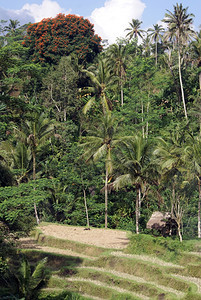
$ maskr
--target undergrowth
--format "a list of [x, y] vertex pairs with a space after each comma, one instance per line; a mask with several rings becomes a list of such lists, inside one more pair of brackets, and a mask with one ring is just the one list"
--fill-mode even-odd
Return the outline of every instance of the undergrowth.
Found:
[[158, 237], [154, 237], [150, 235], [143, 234], [137, 235], [135, 234], [130, 237], [130, 242], [128, 247], [126, 251], [128, 253], [134, 254], [138, 254], [153, 255], [165, 260], [170, 261], [179, 261], [181, 257], [182, 253], [186, 252], [193, 251], [193, 245], [188, 242], [183, 241], [185, 242], [182, 243], [177, 240], [170, 238]]

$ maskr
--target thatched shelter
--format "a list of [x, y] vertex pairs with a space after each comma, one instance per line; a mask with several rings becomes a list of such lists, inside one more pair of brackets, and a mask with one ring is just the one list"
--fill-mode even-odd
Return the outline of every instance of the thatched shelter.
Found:
[[171, 214], [167, 212], [163, 213], [158, 211], [154, 212], [153, 212], [151, 217], [147, 223], [147, 229], [155, 230], [162, 234], [164, 236], [172, 235], [177, 233], [177, 225], [175, 220], [171, 218]]

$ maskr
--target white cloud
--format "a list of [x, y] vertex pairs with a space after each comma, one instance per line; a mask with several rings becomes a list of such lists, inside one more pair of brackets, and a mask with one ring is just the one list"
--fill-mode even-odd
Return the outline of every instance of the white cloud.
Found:
[[142, 14], [146, 6], [141, 0], [107, 0], [104, 5], [104, 6], [100, 8], [96, 8], [92, 13], [90, 17], [90, 21], [95, 24], [94, 25], [95, 32], [100, 35], [104, 39], [108, 39], [109, 43], [114, 43], [117, 38], [125, 37], [126, 34], [125, 29], [129, 27], [129, 23], [134, 19], [141, 19]]
[[60, 6], [56, 1], [47, 0], [43, 0], [42, 4], [28, 4], [28, 3], [23, 6], [22, 9], [17, 11], [20, 15], [23, 12], [25, 12], [34, 18], [34, 21], [37, 22], [41, 21], [43, 18], [54, 17], [58, 14], [61, 13], [68, 14], [70, 13], [70, 9], [69, 11], [66, 11], [62, 8]]

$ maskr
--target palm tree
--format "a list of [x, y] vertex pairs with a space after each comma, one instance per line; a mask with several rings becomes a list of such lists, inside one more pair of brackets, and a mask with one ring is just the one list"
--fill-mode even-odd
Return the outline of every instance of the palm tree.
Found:
[[18, 174], [16, 174], [16, 180], [19, 186], [19, 184], [26, 178], [27, 180], [27, 176], [30, 171], [30, 163], [32, 158], [31, 155], [31, 150], [29, 146], [19, 141], [14, 145], [8, 141], [2, 141], [0, 145], [0, 154], [9, 166], [13, 169], [18, 170]]
[[88, 135], [82, 138], [81, 142], [81, 146], [85, 149], [84, 155], [83, 155], [87, 162], [91, 160], [95, 162], [103, 158], [105, 162], [105, 185], [104, 189], [105, 193], [105, 228], [107, 228], [108, 208], [108, 177], [112, 172], [112, 150], [118, 142], [119, 125], [120, 123], [116, 121], [116, 119], [112, 116], [111, 111], [108, 111], [102, 118], [98, 124], [94, 126], [88, 131]]
[[49, 276], [47, 272], [46, 267], [47, 258], [45, 258], [38, 263], [35, 268], [33, 272], [31, 272], [31, 268], [29, 262], [24, 258], [22, 261], [20, 266], [17, 272], [14, 272], [14, 275], [18, 283], [18, 287], [19, 293], [21, 297], [25, 297], [22, 299], [29, 300], [36, 299], [37, 297], [37, 292], [41, 287], [41, 283], [47, 281], [47, 280]]
[[122, 107], [124, 103], [123, 84], [125, 82], [126, 76], [126, 58], [127, 60], [126, 53], [126, 48], [124, 45], [120, 44], [114, 44], [108, 49], [107, 56], [107, 63], [109, 70], [111, 70], [113, 74], [114, 74], [119, 77], [119, 81], [121, 96], [121, 105]]
[[198, 238], [201, 238], [201, 138], [200, 136], [196, 137], [190, 136], [189, 141], [188, 139], [187, 145], [184, 152], [185, 154], [185, 158], [188, 168], [193, 176], [193, 177], [197, 179], [199, 196], [198, 201]]
[[147, 32], [145, 36], [143, 39], [142, 45], [143, 51], [143, 53], [145, 57], [149, 57], [151, 52], [150, 49], [151, 49], [150, 42], [150, 37]]
[[187, 8], [183, 8], [182, 4], [178, 4], [174, 5], [174, 12], [171, 12], [167, 9], [168, 13], [165, 14], [165, 19], [163, 20], [168, 26], [168, 30], [165, 34], [165, 40], [169, 39], [173, 40], [178, 48], [178, 58], [179, 76], [181, 92], [184, 110], [185, 118], [188, 119], [184, 92], [182, 77], [181, 70], [181, 50], [183, 45], [187, 44], [187, 43], [191, 38], [195, 36], [195, 34], [191, 27], [193, 20], [194, 15], [193, 14], [189, 14], [187, 13], [188, 7]]
[[156, 66], [157, 64], [158, 50], [157, 48], [159, 40], [162, 39], [162, 34], [164, 31], [164, 27], [163, 29], [162, 25], [155, 24], [154, 26], [153, 24], [153, 28], [149, 28], [148, 31], [148, 32], [152, 32], [148, 35], [150, 35], [152, 41], [154, 41], [155, 45], [155, 52]]
[[15, 32], [17, 28], [20, 23], [18, 20], [15, 20], [9, 19], [10, 22], [8, 26], [5, 26], [5, 30], [12, 34], [13, 33]]
[[0, 102], [0, 113], [2, 113], [6, 111], [6, 105], [5, 104]]
[[182, 205], [185, 201], [186, 197], [186, 193], [185, 189], [188, 183], [183, 176], [186, 172], [184, 153], [184, 147], [183, 143], [184, 139], [183, 135], [176, 131], [171, 137], [165, 140], [162, 138], [158, 138], [158, 143], [153, 153], [155, 157], [155, 162], [158, 167], [159, 172], [161, 175], [161, 183], [169, 185], [173, 196], [170, 197], [171, 203], [171, 218], [175, 220], [177, 224], [178, 228], [178, 233], [181, 243], [182, 241], [181, 227], [183, 214], [183, 209]]
[[[119, 174], [113, 184], [114, 188], [117, 190], [125, 186], [132, 186], [137, 190], [137, 195], [135, 201], [136, 229], [136, 233], [139, 234], [139, 223], [140, 209], [142, 198], [142, 192], [143, 194], [143, 198], [146, 194], [148, 189], [148, 185], [151, 166], [151, 160], [152, 144], [148, 140], [143, 138], [141, 134], [129, 137], [125, 137], [120, 143], [117, 149], [116, 153], [117, 163], [118, 161], [117, 169]], [[153, 179], [153, 172], [152, 177]]]
[[140, 27], [142, 23], [142, 21], [140, 21], [137, 19], [131, 19], [133, 20], [129, 23], [130, 27], [125, 29], [127, 31], [129, 31], [126, 36], [127, 38], [128, 36], [130, 41], [133, 38], [137, 40], [138, 40], [138, 37], [143, 38], [143, 34], [144, 30], [140, 29]]
[[201, 37], [197, 37], [196, 40], [197, 41], [192, 42], [193, 59], [196, 64], [197, 67], [199, 71], [199, 80], [200, 96], [201, 94], [201, 69], [200, 71], [201, 63]]
[[[24, 143], [30, 146], [31, 151], [32, 155], [33, 169], [33, 179], [35, 182], [36, 176], [36, 156], [40, 149], [49, 138], [49, 137], [53, 135], [55, 122], [54, 120], [50, 120], [46, 117], [44, 113], [35, 113], [33, 116], [32, 120], [28, 120], [23, 123], [22, 123], [21, 127], [15, 127], [15, 132], [17, 137]], [[37, 223], [39, 224], [39, 220], [36, 207], [36, 205], [34, 202], [34, 206]]]
[[175, 200], [176, 186], [176, 180], [178, 176], [181, 172], [185, 170], [184, 166], [183, 153], [183, 149], [177, 137], [177, 134], [173, 135], [173, 137], [169, 138], [165, 140], [165, 139], [159, 137], [157, 140], [157, 145], [153, 153], [155, 157], [155, 162], [158, 167], [159, 168], [162, 179], [163, 182], [172, 184], [171, 185], [172, 193], [171, 210], [171, 214], [173, 218], [174, 212], [173, 212]]
[[90, 95], [91, 97], [84, 107], [83, 112], [86, 114], [93, 105], [99, 100], [103, 108], [103, 113], [105, 113], [112, 108], [111, 103], [107, 95], [108, 89], [111, 88], [112, 84], [114, 83], [113, 78], [110, 73], [108, 69], [106, 64], [106, 60], [103, 58], [99, 58], [97, 66], [91, 66], [88, 70], [84, 69], [81, 72], [86, 74], [90, 81], [90, 85], [81, 89], [80, 90], [80, 94], [84, 96], [86, 95]]

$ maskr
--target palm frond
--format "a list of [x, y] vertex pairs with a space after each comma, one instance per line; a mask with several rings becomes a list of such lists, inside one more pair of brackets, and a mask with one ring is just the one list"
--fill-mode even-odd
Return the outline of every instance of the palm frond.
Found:
[[84, 105], [83, 112], [85, 114], [88, 112], [95, 103], [95, 97], [91, 97], [93, 98], [90, 98], [86, 104]]
[[113, 184], [114, 188], [114, 189], [118, 190], [122, 188], [123, 187], [128, 186], [133, 184], [132, 178], [130, 174], [125, 174], [118, 176], [116, 180], [115, 180]]
[[45, 279], [45, 274], [46, 276], [45, 269], [46, 269], [47, 257], [43, 259], [37, 264], [37, 265], [31, 277], [30, 283], [30, 287], [32, 290], [36, 289], [41, 282], [42, 281]]

